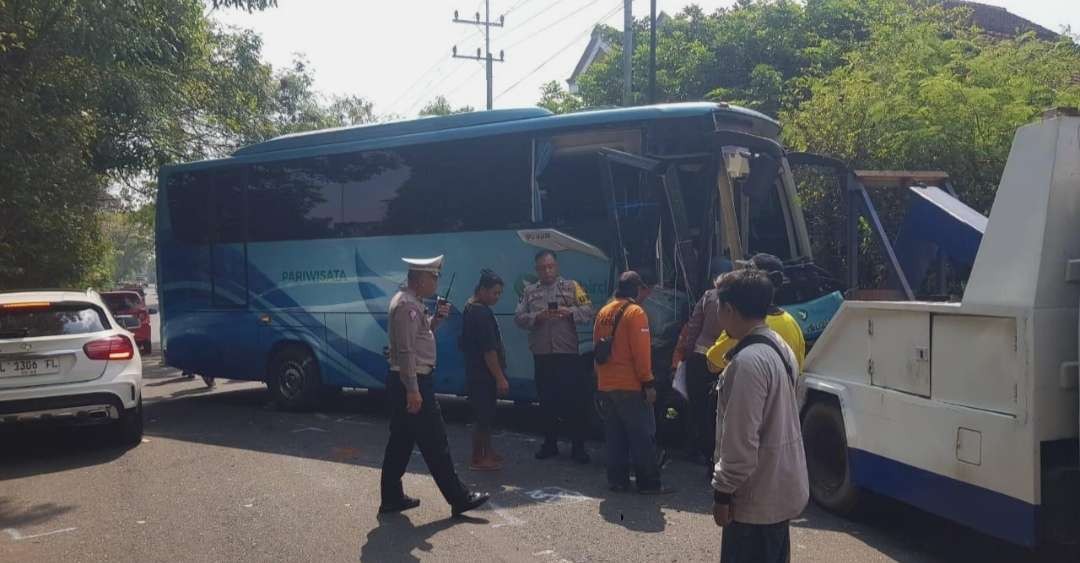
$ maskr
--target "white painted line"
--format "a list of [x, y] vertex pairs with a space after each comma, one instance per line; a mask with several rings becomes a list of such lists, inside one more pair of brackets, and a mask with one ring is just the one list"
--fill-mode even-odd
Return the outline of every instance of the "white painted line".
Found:
[[340, 423], [352, 424], [359, 425], [372, 425], [372, 422], [360, 420], [356, 420], [351, 417], [342, 417], [335, 420], [335, 422]]
[[315, 431], [320, 432], [327, 433], [328, 431], [324, 429], [316, 427], [303, 427], [301, 428], [295, 429], [290, 432], [295, 433], [309, 431]]
[[62, 533], [70, 532], [78, 529], [74, 527], [71, 527], [38, 534], [24, 536], [16, 529], [12, 528], [8, 528], [4, 530], [14, 541], [19, 541], [36, 538]]
[[492, 524], [492, 528], [498, 528], [506, 526], [520, 526], [525, 524], [525, 521], [514, 516], [505, 508], [493, 501], [489, 500], [488, 505], [491, 509], [503, 519], [503, 522]]

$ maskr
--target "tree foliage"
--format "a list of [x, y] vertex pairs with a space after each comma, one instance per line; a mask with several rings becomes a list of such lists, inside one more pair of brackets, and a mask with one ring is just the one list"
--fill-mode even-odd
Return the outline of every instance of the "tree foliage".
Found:
[[[942, 3], [929, 0], [741, 0], [733, 7], [708, 14], [693, 6], [658, 25], [657, 82], [659, 101], [724, 100], [777, 116], [783, 126], [782, 138], [791, 149], [835, 156], [860, 169], [930, 169], [947, 171], [963, 200], [984, 213], [988, 212], [1016, 129], [1052, 106], [1080, 106], [1080, 47], [1066, 31], [1055, 41], [1040, 40], [1032, 31], [1011, 38], [985, 34], [973, 25], [969, 9], [947, 9]], [[600, 30], [612, 48], [578, 78], [579, 96], [568, 95], [557, 83], [543, 86], [541, 104], [555, 111], [618, 104], [622, 101], [621, 39], [615, 29]], [[842, 261], [842, 210], [836, 185], [818, 177], [799, 186], [817, 257], [835, 266]], [[634, 92], [639, 103], [648, 84], [648, 26], [641, 21], [635, 30]], [[893, 235], [904, 204], [903, 193], [875, 193], [877, 207]], [[866, 235], [862, 253], [873, 253]]]
[[427, 116], [443, 116], [462, 113], [467, 113], [475, 111], [474, 107], [468, 106], [464, 106], [454, 109], [444, 95], [439, 95], [419, 110], [418, 115], [422, 117]]
[[[104, 208], [118, 197], [123, 205], [138, 207], [153, 198], [155, 173], [164, 164], [222, 156], [239, 146], [289, 132], [374, 121], [372, 104], [359, 97], [324, 99], [313, 90], [311, 73], [303, 59], [277, 72], [261, 60], [261, 40], [255, 33], [220, 29], [211, 23], [200, 0], [165, 0], [70, 2], [63, 0], [0, 0], [0, 150], [6, 157], [0, 160], [0, 288], [19, 286], [95, 285], [106, 283], [113, 272], [109, 217]], [[256, 10], [275, 5], [274, 0], [216, 0], [212, 8]]]

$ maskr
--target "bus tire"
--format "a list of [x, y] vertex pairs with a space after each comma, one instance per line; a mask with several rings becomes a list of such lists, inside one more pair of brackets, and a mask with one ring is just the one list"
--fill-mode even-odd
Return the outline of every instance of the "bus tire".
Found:
[[815, 401], [807, 408], [802, 421], [802, 430], [807, 461], [810, 495], [815, 502], [824, 508], [839, 515], [850, 516], [856, 513], [861, 495], [860, 489], [853, 483], [850, 460], [843, 417], [838, 405], [832, 400]]
[[268, 386], [279, 408], [290, 411], [299, 411], [308, 410], [316, 406], [323, 392], [318, 363], [312, 354], [304, 347], [292, 345], [284, 348], [275, 353], [269, 363]]

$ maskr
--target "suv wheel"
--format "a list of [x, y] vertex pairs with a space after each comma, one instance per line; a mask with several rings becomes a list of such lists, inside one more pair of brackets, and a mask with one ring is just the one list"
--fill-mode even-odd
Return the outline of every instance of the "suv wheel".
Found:
[[133, 447], [141, 443], [144, 429], [143, 412], [141, 396], [135, 408], [128, 409], [121, 413], [119, 420], [115, 424], [116, 428], [115, 431], [118, 442], [124, 446]]

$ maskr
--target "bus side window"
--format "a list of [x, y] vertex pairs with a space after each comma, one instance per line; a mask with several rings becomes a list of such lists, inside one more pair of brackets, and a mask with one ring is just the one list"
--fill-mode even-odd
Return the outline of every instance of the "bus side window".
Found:
[[389, 151], [373, 151], [365, 153], [352, 153], [330, 156], [329, 163], [331, 180], [342, 185], [342, 205], [343, 217], [338, 229], [342, 237], [362, 237], [389, 234], [385, 224], [391, 202], [396, 198], [399, 191], [412, 175], [412, 171], [399, 154]]
[[209, 202], [210, 186], [210, 177], [207, 172], [188, 172], [175, 174], [169, 180], [167, 195], [173, 238], [178, 242], [192, 244], [205, 244], [210, 238], [210, 206]]
[[530, 213], [529, 172], [529, 144], [527, 139], [511, 137], [456, 141], [406, 147], [392, 151], [379, 151], [341, 155], [330, 159], [331, 176], [343, 185], [343, 218], [340, 230], [343, 236], [377, 236], [516, 229], [528, 226]]
[[337, 224], [341, 222], [341, 185], [330, 181], [325, 156], [287, 161], [256, 164], [251, 169], [248, 199], [249, 241], [301, 240], [310, 239], [333, 238], [337, 236]]
[[211, 171], [179, 172], [167, 180], [166, 197], [171, 227], [172, 241], [162, 240], [165, 244], [162, 250], [166, 257], [159, 257], [163, 278], [176, 282], [162, 289], [175, 310], [187, 310], [204, 308], [210, 305], [211, 271], [210, 256], [211, 220], [210, 193], [212, 178]]

